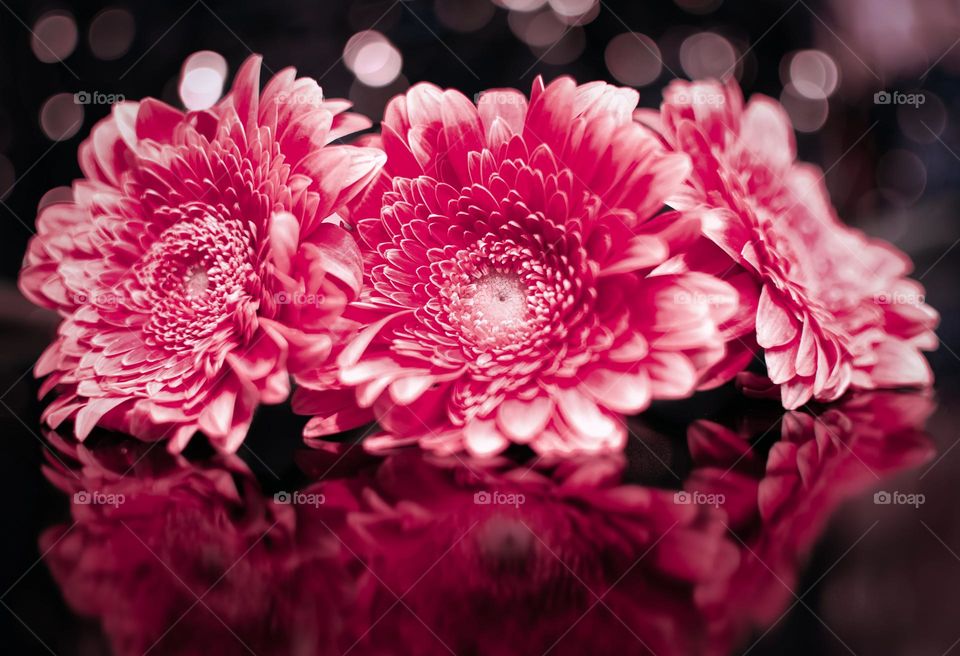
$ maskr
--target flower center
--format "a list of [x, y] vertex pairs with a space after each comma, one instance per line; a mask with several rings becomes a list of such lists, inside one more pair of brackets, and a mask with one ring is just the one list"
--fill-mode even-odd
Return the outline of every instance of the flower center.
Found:
[[489, 273], [475, 284], [476, 292], [472, 299], [476, 319], [487, 323], [491, 329], [510, 328], [524, 322], [528, 315], [527, 293], [517, 274]]
[[195, 265], [188, 270], [184, 282], [184, 290], [188, 297], [196, 297], [202, 295], [209, 289], [210, 283], [207, 270], [201, 266]]
[[482, 264], [473, 269], [472, 263], [467, 263], [445, 291], [449, 299], [447, 307], [449, 319], [467, 343], [480, 351], [497, 350], [524, 342], [532, 326], [531, 298], [528, 286], [518, 273], [511, 271], [501, 271]]
[[188, 202], [171, 213], [171, 224], [151, 246], [134, 268], [135, 284], [142, 291], [129, 294], [130, 303], [145, 316], [144, 330], [149, 342], [177, 350], [190, 350], [200, 341], [216, 333], [219, 326], [236, 315], [237, 310], [253, 296], [255, 276], [251, 262], [253, 253], [249, 233], [239, 221], [232, 219], [223, 207]]

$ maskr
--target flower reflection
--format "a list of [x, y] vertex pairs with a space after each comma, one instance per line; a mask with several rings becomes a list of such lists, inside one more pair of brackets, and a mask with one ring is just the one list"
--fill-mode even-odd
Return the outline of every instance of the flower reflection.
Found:
[[734, 502], [725, 507], [729, 530], [742, 547], [742, 562], [735, 574], [704, 595], [723, 610], [721, 620], [714, 625], [714, 638], [734, 645], [747, 634], [773, 624], [802, 591], [796, 589], [800, 567], [836, 507], [845, 499], [874, 487], [887, 477], [924, 463], [934, 455], [932, 444], [922, 428], [935, 407], [930, 395], [879, 392], [856, 395], [843, 402], [811, 413], [785, 412], [780, 419], [780, 438], [771, 448], [765, 461], [750, 440], [765, 431], [763, 426], [741, 425], [736, 431], [713, 422], [697, 421], [689, 428], [688, 439], [694, 468], [684, 487], [723, 494]]
[[293, 506], [268, 503], [258, 492], [253, 477], [239, 459], [226, 456], [198, 467], [146, 445], [125, 443], [94, 451], [78, 445], [65, 452], [78, 466], [72, 473], [59, 463], [45, 472], [56, 485], [71, 494], [74, 523], [52, 527], [41, 536], [40, 548], [68, 604], [77, 614], [98, 619], [114, 653], [209, 655], [226, 653], [301, 654], [331, 653], [337, 634], [339, 608], [349, 599], [349, 583], [334, 536], [299, 526]]
[[[696, 420], [686, 431], [687, 440], [666, 440], [680, 455], [662, 462], [690, 461], [681, 490], [656, 487], [642, 448], [625, 455], [536, 460], [522, 464], [506, 456], [480, 460], [403, 450], [376, 458], [346, 444], [300, 454], [300, 467], [314, 482], [295, 494], [263, 492], [246, 466], [233, 455], [196, 463], [140, 443], [100, 439], [80, 445], [53, 438], [60, 455], [50, 458], [47, 477], [71, 497], [73, 521], [45, 531], [40, 547], [70, 607], [99, 621], [115, 653], [399, 654], [470, 653], [523, 654], [724, 654], [776, 621], [792, 601], [799, 569], [835, 507], [848, 496], [869, 491], [888, 476], [925, 461], [933, 454], [922, 427], [934, 404], [925, 394], [873, 393], [807, 413], [782, 411], [761, 401], [726, 422]], [[633, 431], [651, 441], [657, 431], [636, 418]]]
[[590, 458], [518, 468], [503, 460], [490, 466], [481, 461], [437, 460], [408, 452], [387, 458], [361, 492], [362, 504], [350, 521], [372, 575], [364, 595], [369, 600], [356, 619], [365, 652], [381, 654], [433, 653], [536, 654], [550, 647], [554, 654], [582, 654], [587, 644], [593, 654], [613, 654], [641, 646], [656, 654], [701, 653], [701, 634], [684, 628], [698, 616], [694, 593], [700, 587], [733, 571], [739, 555], [724, 533], [718, 509], [674, 504], [674, 491], [622, 484], [623, 460]]

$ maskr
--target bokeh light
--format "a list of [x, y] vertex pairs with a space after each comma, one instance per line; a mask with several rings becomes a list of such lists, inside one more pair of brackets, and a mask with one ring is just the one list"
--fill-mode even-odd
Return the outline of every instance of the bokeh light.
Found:
[[372, 30], [364, 30], [351, 37], [345, 46], [343, 56], [345, 64], [354, 74], [359, 82], [371, 87], [383, 87], [389, 85], [399, 76], [402, 69], [402, 56], [400, 52], [382, 33]]
[[73, 195], [72, 188], [68, 186], [59, 186], [51, 189], [44, 193], [38, 204], [38, 212], [46, 207], [57, 203], [73, 201]]
[[535, 13], [525, 12], [511, 12], [508, 16], [508, 23], [512, 31], [521, 41], [534, 48], [545, 48], [558, 41], [563, 35], [570, 28], [560, 20], [552, 10], [544, 10]]
[[361, 49], [366, 45], [377, 42], [383, 42], [387, 40], [383, 34], [374, 30], [363, 30], [350, 37], [344, 47], [343, 54], [343, 60], [345, 65], [349, 70], [353, 71], [357, 56]]
[[133, 41], [135, 30], [135, 22], [133, 17], [127, 10], [120, 8], [108, 8], [96, 15], [90, 25], [88, 33], [88, 42], [91, 50], [98, 59], [105, 60], [113, 60], [121, 57], [128, 52]]
[[784, 84], [791, 84], [798, 94], [807, 98], [816, 99], [822, 99], [830, 97], [836, 90], [839, 82], [839, 70], [833, 59], [827, 53], [817, 50], [803, 50], [785, 57], [786, 71], [781, 70], [781, 77]]
[[641, 33], [629, 32], [614, 37], [607, 45], [604, 56], [606, 65], [612, 76], [621, 83], [632, 86], [642, 86], [654, 82], [659, 76], [662, 70], [662, 58], [659, 48], [651, 38]]
[[590, 23], [596, 19], [600, 14], [601, 6], [598, 2], [592, 6], [589, 10], [584, 13], [575, 15], [567, 15], [560, 13], [554, 12], [560, 21], [568, 25], [582, 26]]
[[43, 103], [40, 112], [40, 124], [43, 131], [48, 138], [55, 141], [60, 141], [68, 139], [77, 133], [82, 125], [84, 116], [84, 110], [83, 105], [76, 102], [74, 94], [70, 93], [60, 93], [52, 96]]
[[32, 30], [31, 47], [36, 57], [44, 63], [60, 62], [74, 52], [78, 40], [78, 35], [76, 23], [72, 15], [64, 12], [48, 12], [40, 17], [36, 22]]
[[680, 46], [680, 60], [682, 68], [691, 79], [714, 78], [723, 78], [733, 74], [737, 64], [737, 53], [730, 41], [718, 34], [711, 32], [701, 32], [687, 37]]
[[799, 93], [792, 84], [788, 84], [781, 93], [780, 100], [788, 114], [795, 130], [804, 133], [810, 133], [818, 131], [825, 124], [829, 114], [829, 104], [826, 98], [812, 98]]
[[593, 12], [599, 5], [598, 0], [548, 0], [550, 7], [558, 16], [566, 18], [575, 19]]
[[494, 3], [504, 8], [519, 12], [529, 12], [537, 10], [547, 4], [547, 0], [493, 0]]
[[189, 56], [185, 61], [182, 68], [178, 91], [181, 101], [187, 109], [195, 111], [209, 108], [217, 102], [222, 95], [227, 74], [227, 62], [220, 54], [212, 51], [199, 51]]

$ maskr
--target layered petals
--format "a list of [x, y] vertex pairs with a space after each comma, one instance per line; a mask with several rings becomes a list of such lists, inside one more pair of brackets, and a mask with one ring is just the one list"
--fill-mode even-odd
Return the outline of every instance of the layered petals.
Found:
[[[933, 376], [920, 351], [935, 348], [938, 314], [924, 302], [923, 286], [906, 278], [912, 267], [908, 257], [887, 243], [872, 239], [843, 224], [836, 216], [818, 168], [795, 161], [796, 149], [789, 119], [777, 101], [758, 95], [745, 104], [736, 83], [673, 81], [666, 91], [657, 127], [669, 148], [689, 155], [694, 168], [685, 188], [670, 199], [670, 205], [687, 210], [698, 208], [711, 214], [702, 222], [704, 238], [725, 254], [727, 278], [744, 279], [741, 313], [730, 330], [744, 348], [728, 350], [727, 365], [740, 356], [744, 367], [753, 348], [762, 348], [768, 376], [780, 389], [782, 403], [791, 410], [812, 400], [832, 401], [851, 388], [865, 389], [930, 386]], [[719, 382], [737, 374], [737, 366], [725, 366], [714, 379]], [[743, 331], [744, 320], [756, 319], [751, 331]], [[752, 284], [757, 293], [743, 294]]]
[[[385, 157], [379, 149], [331, 144], [337, 139], [370, 123], [346, 112], [346, 102], [325, 100], [316, 82], [283, 70], [260, 92], [260, 58], [254, 55], [241, 66], [229, 95], [209, 110], [185, 113], [152, 99], [115, 105], [112, 115], [97, 125], [79, 150], [83, 178], [74, 183], [72, 201], [43, 208], [21, 272], [20, 288], [32, 302], [59, 311], [63, 317], [57, 338], [37, 364], [36, 374], [48, 377], [42, 391], [58, 393], [43, 415], [51, 427], [72, 419], [77, 437], [83, 440], [97, 424], [148, 440], [168, 440], [171, 450], [181, 450], [195, 432], [202, 431], [219, 450], [236, 451], [259, 403], [280, 403], [290, 395], [289, 366], [321, 359], [332, 350], [331, 328], [362, 285], [361, 256], [352, 237], [334, 219], [340, 206], [362, 194], [381, 169]], [[296, 358], [291, 358], [291, 344], [298, 345]]]
[[356, 408], [369, 408], [384, 432], [366, 441], [375, 450], [413, 443], [445, 453], [463, 450], [482, 457], [494, 454], [517, 442], [541, 452], [592, 452], [623, 448], [628, 434], [621, 416], [642, 411], [654, 400], [688, 397], [702, 382], [703, 374], [725, 359], [727, 339], [720, 328], [737, 314], [741, 299], [734, 286], [707, 272], [672, 266], [701, 231], [697, 213], [660, 213], [667, 199], [679, 191], [691, 168], [688, 156], [666, 151], [655, 136], [632, 120], [637, 93], [601, 83], [581, 85], [563, 77], [547, 86], [537, 79], [529, 99], [516, 90], [493, 90], [480, 95], [477, 107], [458, 92], [420, 83], [388, 105], [382, 129], [382, 145], [388, 158], [379, 191], [348, 208], [364, 258], [364, 290], [344, 315], [357, 326], [338, 355], [336, 371], [321, 367], [297, 375], [302, 385], [297, 405], [321, 416], [312, 420], [307, 437], [341, 425], [340, 418], [362, 416], [342, 406], [341, 390], [353, 389]]

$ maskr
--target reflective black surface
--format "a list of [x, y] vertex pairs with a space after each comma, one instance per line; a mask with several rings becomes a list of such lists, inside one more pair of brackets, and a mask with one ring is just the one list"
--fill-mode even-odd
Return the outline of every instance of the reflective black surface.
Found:
[[864, 626], [884, 600], [902, 612], [926, 597], [877, 582], [873, 568], [884, 561], [891, 582], [914, 568], [912, 549], [922, 549], [950, 568], [949, 525], [942, 522], [936, 446], [924, 427], [935, 406], [930, 394], [885, 392], [859, 395], [809, 412], [782, 412], [775, 403], [742, 400], [729, 388], [693, 401], [662, 405], [630, 423], [632, 438], [626, 454], [551, 461], [518, 450], [495, 460], [429, 456], [414, 450], [373, 458], [349, 435], [321, 450], [298, 449], [290, 416], [262, 417], [240, 456], [219, 456], [196, 449], [185, 457], [117, 435], [99, 433], [82, 445], [54, 433], [45, 433], [43, 501], [33, 506], [46, 511], [30, 560], [35, 563], [9, 590], [3, 601], [30, 630], [18, 638], [24, 652], [42, 652], [41, 642], [57, 654], [427, 654], [644, 653], [661, 654], [801, 653], [817, 644], [822, 653], [889, 653]]

